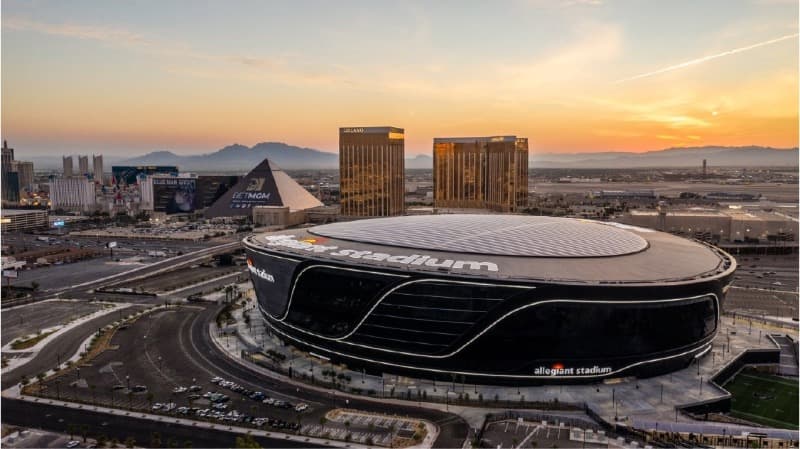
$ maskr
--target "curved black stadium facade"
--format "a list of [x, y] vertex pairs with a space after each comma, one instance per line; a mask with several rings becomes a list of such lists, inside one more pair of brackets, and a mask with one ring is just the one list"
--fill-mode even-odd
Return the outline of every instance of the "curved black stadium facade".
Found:
[[707, 350], [716, 332], [722, 300], [736, 268], [734, 258], [715, 248], [660, 232], [614, 224], [584, 220], [508, 215], [436, 215], [386, 218], [332, 224], [249, 237], [244, 241], [259, 307], [272, 333], [292, 345], [356, 368], [421, 377], [451, 379], [454, 375], [468, 382], [508, 384], [587, 380], [634, 375], [644, 377], [679, 369]]

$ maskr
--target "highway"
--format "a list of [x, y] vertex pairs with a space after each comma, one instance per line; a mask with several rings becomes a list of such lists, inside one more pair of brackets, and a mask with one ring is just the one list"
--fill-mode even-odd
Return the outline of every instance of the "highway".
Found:
[[176, 269], [194, 263], [199, 259], [234, 250], [241, 246], [241, 242], [237, 241], [191, 252], [183, 255], [170, 258], [147, 265], [131, 269], [125, 272], [77, 285], [65, 287], [62, 290], [58, 291], [62, 296], [71, 292], [98, 288], [102, 286], [112, 286], [117, 283], [135, 281], [133, 280], [142, 279], [157, 273]]
[[[93, 299], [92, 290], [148, 277], [158, 273], [188, 266], [204, 258], [231, 251], [240, 248], [241, 244], [239, 240], [193, 251], [182, 255], [161, 260], [150, 264], [127, 267], [106, 264], [107, 259], [97, 259], [43, 268], [38, 268], [29, 272], [25, 270], [20, 276], [19, 284], [28, 284], [35, 279], [43, 288], [34, 294], [34, 301], [55, 298]], [[17, 305], [12, 301], [4, 301], [3, 307]]]

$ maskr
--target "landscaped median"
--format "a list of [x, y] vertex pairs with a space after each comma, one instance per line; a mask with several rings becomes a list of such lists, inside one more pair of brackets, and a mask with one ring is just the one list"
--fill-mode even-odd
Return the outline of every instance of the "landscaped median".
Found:
[[11, 348], [15, 350], [22, 350], [31, 348], [44, 339], [58, 330], [54, 329], [49, 331], [43, 332], [41, 331], [35, 335], [31, 337], [25, 338], [19, 338], [15, 340], [11, 343]]

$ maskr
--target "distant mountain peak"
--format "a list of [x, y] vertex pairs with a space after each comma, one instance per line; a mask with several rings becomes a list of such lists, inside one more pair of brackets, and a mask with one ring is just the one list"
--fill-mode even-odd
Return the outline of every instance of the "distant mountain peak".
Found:
[[338, 155], [313, 149], [297, 147], [281, 142], [262, 142], [250, 147], [237, 143], [232, 144], [214, 152], [198, 155], [181, 156], [167, 151], [154, 152], [126, 160], [124, 164], [135, 165], [153, 164], [158, 165], [177, 165], [181, 170], [192, 171], [248, 171], [267, 158], [283, 168], [292, 169], [304, 169], [333, 168], [338, 167]]
[[158, 150], [147, 154], [146, 156], [154, 157], [177, 156], [176, 154], [168, 150]]
[[242, 145], [238, 143], [233, 143], [235, 144], [229, 145], [217, 151], [220, 152], [226, 152], [235, 151], [250, 150], [250, 148], [244, 145]]

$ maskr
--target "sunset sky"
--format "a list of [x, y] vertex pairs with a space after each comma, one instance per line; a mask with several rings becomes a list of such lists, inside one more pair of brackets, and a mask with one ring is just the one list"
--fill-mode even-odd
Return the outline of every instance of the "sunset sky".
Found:
[[210, 152], [235, 142], [250, 145], [264, 141], [277, 141], [336, 152], [339, 126], [391, 125], [406, 128], [406, 154], [430, 153], [433, 137], [509, 134], [528, 137], [533, 152], [644, 151], [675, 146], [716, 145], [759, 145], [790, 148], [798, 145], [798, 4], [796, 0], [649, 1], [645, 0], [560, 0], [391, 2], [369, 1], [26, 1], [2, 0], [2, 136], [23, 155], [100, 152], [121, 156], [168, 149], [180, 154]]

